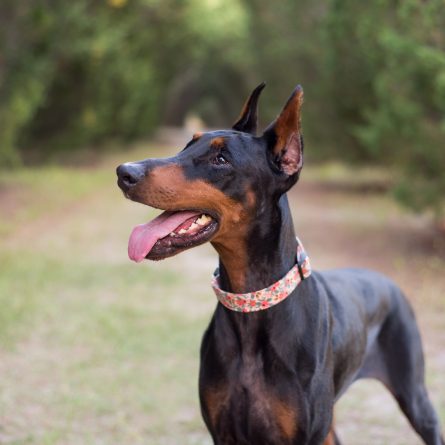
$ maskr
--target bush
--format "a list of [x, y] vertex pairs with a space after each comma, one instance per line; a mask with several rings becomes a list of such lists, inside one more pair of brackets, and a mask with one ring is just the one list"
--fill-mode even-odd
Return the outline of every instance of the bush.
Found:
[[83, 0], [54, 2], [49, 0], [4, 0], [0, 7], [0, 50], [3, 57], [0, 66], [0, 166], [20, 163], [23, 153], [35, 152], [44, 157], [54, 152], [112, 138], [126, 140], [145, 136], [159, 124], [180, 125], [191, 108], [211, 126], [227, 125], [236, 117], [244, 98], [257, 83], [266, 79], [269, 87], [261, 103], [261, 115], [265, 122], [272, 120], [296, 83], [304, 84], [306, 97], [304, 127], [310, 155], [317, 159], [335, 158], [342, 161], [383, 164], [396, 169], [400, 179], [396, 186], [396, 197], [416, 210], [431, 209], [439, 217], [443, 211], [445, 191], [443, 168], [445, 164], [443, 145], [445, 134], [445, 13], [442, 0], [422, 0], [358, 2], [354, 0], [311, 1], [221, 0]]
[[330, 87], [329, 101], [335, 114], [333, 137], [348, 147], [347, 156], [353, 155], [360, 161], [368, 160], [390, 166], [400, 173], [400, 179], [395, 188], [396, 196], [405, 204], [416, 210], [430, 209], [440, 218], [444, 213], [445, 177], [443, 170], [445, 163], [445, 12], [442, 0], [432, 0], [426, 3], [419, 0], [408, 0], [400, 3], [388, 0], [363, 4], [347, 0], [333, 0], [327, 19], [327, 39], [331, 42], [327, 47], [327, 77], [332, 80], [325, 83]]

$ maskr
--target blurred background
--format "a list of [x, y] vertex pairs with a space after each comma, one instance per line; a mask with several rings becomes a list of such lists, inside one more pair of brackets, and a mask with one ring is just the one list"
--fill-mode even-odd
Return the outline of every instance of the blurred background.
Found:
[[[199, 415], [197, 385], [199, 341], [216, 303], [208, 282], [217, 258], [207, 245], [162, 263], [129, 264], [125, 246], [131, 229], [157, 213], [123, 199], [115, 184], [114, 167], [125, 161], [171, 154], [184, 146], [195, 130], [231, 126], [249, 92], [262, 80], [268, 83], [260, 103], [260, 121], [264, 128], [277, 114], [297, 82], [305, 89], [303, 123], [306, 145], [306, 165], [299, 185], [289, 194], [297, 229], [317, 269], [352, 265], [375, 268], [391, 276], [404, 288], [417, 312], [425, 342], [428, 384], [440, 416], [445, 422], [445, 172], [445, 8], [443, 0], [377, 0], [366, 2], [347, 0], [187, 0], [1, 0], [0, 11], [0, 444], [211, 444]], [[341, 400], [337, 418], [339, 431], [346, 444], [420, 444], [393, 402], [376, 382], [362, 382]]]

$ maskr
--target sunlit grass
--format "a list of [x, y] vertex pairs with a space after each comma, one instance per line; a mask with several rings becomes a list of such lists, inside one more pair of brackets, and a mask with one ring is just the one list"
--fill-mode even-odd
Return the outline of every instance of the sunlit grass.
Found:
[[340, 185], [342, 184], [351, 186], [376, 187], [386, 188], [393, 184], [394, 178], [394, 173], [380, 166], [376, 166], [350, 165], [339, 162], [332, 161], [318, 164], [312, 163], [309, 167], [305, 167], [302, 174], [306, 179], [315, 181], [319, 183], [327, 183]]
[[0, 236], [6, 236], [18, 227], [29, 224], [44, 215], [56, 211], [67, 210], [71, 204], [98, 192], [105, 187], [112, 187], [116, 184], [115, 168], [119, 163], [157, 156], [168, 156], [171, 152], [171, 148], [167, 148], [162, 144], [135, 144], [128, 152], [128, 158], [121, 152], [110, 155], [96, 155], [94, 165], [83, 164], [82, 168], [59, 165], [54, 165], [39, 167], [24, 167], [2, 172], [0, 176], [0, 198], [3, 204], [0, 208]]
[[[193, 443], [194, 436], [206, 437], [200, 417], [197, 400], [198, 349], [201, 335], [208, 321], [208, 314], [185, 309], [180, 300], [192, 297], [194, 304], [211, 302], [211, 295], [196, 292], [189, 296], [186, 277], [176, 271], [142, 268], [127, 264], [91, 263], [79, 254], [58, 258], [26, 250], [1, 255], [2, 271], [0, 283], [0, 348], [9, 356], [21, 355], [16, 369], [9, 369], [0, 385], [0, 403], [5, 414], [26, 421], [28, 409], [37, 406], [47, 413], [44, 424], [8, 424], [5, 431], [16, 437], [27, 431], [27, 437], [13, 442], [19, 444], [87, 443], [99, 444], [98, 437], [108, 438], [107, 443], [165, 443], [162, 438], [180, 436], [190, 432], [190, 438], [180, 443]], [[22, 348], [33, 351], [31, 356], [23, 355]], [[171, 297], [176, 303], [167, 300]]]
[[47, 213], [57, 210], [63, 210], [63, 207], [93, 192], [95, 188], [103, 187], [110, 180], [110, 172], [98, 170], [92, 171], [58, 167], [36, 169], [24, 168], [8, 173], [2, 173], [0, 180], [0, 189], [7, 204], [0, 211], [0, 236], [6, 236], [18, 226], [29, 223]]
[[[0, 351], [2, 356], [0, 390], [0, 441], [17, 445], [34, 444], [98, 444], [126, 443], [137, 444], [208, 444], [208, 437], [201, 419], [197, 397], [199, 343], [215, 302], [208, 286], [196, 286], [190, 291], [190, 276], [164, 264], [135, 265], [127, 259], [125, 243], [132, 226], [155, 213], [144, 206], [136, 206], [123, 199], [115, 184], [114, 167], [121, 162], [156, 155], [163, 155], [163, 151], [140, 146], [128, 153], [112, 155], [94, 169], [74, 169], [60, 166], [33, 170], [24, 169], [2, 177], [2, 186], [21, 191], [22, 200], [12, 202], [14, 213], [2, 220], [3, 240], [0, 256]], [[203, 270], [198, 281], [205, 283], [209, 273]]]

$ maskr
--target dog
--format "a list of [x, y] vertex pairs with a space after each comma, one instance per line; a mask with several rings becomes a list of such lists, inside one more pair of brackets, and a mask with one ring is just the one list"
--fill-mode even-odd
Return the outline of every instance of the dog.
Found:
[[286, 193], [298, 181], [303, 164], [303, 140], [301, 124], [302, 87], [297, 85], [278, 117], [257, 137], [257, 104], [264, 82], [251, 93], [232, 129], [195, 134], [182, 151], [170, 158], [145, 160], [122, 164], [117, 168], [118, 184], [128, 199], [165, 211], [151, 222], [137, 226], [130, 236], [128, 252], [132, 261], [161, 260], [209, 241], [219, 254], [219, 266], [212, 283], [219, 302], [202, 340], [199, 382], [199, 394], [203, 419], [216, 445], [331, 445], [340, 443], [333, 426], [333, 405], [355, 380], [366, 377], [378, 379], [388, 388], [414, 429], [426, 445], [444, 445], [437, 416], [428, 396], [424, 381], [424, 361], [420, 336], [412, 309], [399, 288], [385, 276], [373, 271], [357, 269], [340, 269], [320, 272], [311, 270], [309, 259], [295, 233]]

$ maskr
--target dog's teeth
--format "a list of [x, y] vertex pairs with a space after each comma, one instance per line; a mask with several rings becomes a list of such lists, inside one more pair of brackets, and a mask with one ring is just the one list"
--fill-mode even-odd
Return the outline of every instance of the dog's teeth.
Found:
[[211, 219], [208, 215], [204, 214], [202, 215], [201, 215], [199, 219], [196, 220], [196, 223], [199, 225], [203, 226], [207, 224]]
[[186, 229], [181, 229], [177, 232], [172, 232], [170, 235], [174, 236], [186, 234], [188, 232], [194, 231], [195, 230], [200, 227], [207, 225], [212, 219], [211, 217], [205, 214], [203, 214], [198, 218]]

